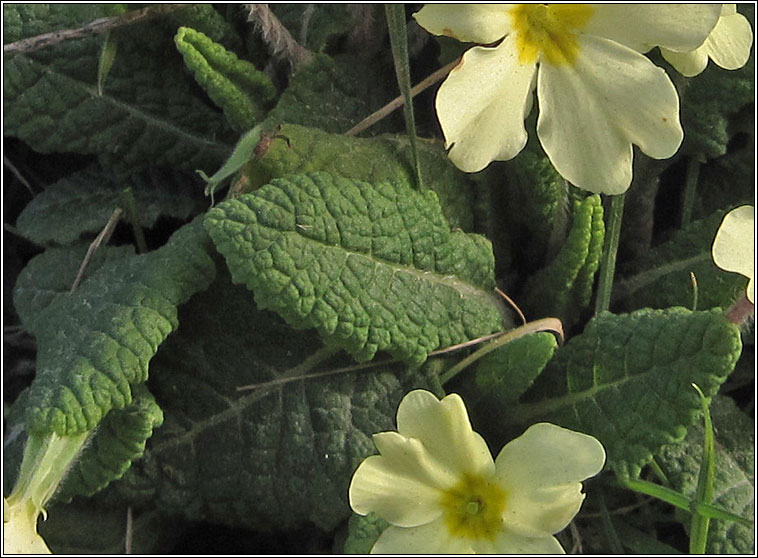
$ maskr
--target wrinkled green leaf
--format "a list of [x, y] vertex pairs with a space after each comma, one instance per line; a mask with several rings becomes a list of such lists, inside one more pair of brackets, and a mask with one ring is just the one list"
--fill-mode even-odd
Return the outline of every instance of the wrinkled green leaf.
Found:
[[89, 496], [101, 490], [111, 482], [122, 477], [133, 461], [140, 458], [144, 453], [146, 441], [163, 422], [163, 413], [153, 397], [143, 384], [136, 384], [132, 391], [132, 403], [122, 409], [115, 409], [108, 413], [69, 472], [55, 498], [59, 501], [68, 501], [74, 496], [80, 495]]
[[131, 385], [144, 382], [148, 373], [148, 363], [163, 341], [177, 326], [177, 307], [196, 292], [207, 287], [215, 273], [215, 267], [208, 255], [208, 238], [197, 220], [176, 232], [165, 246], [150, 253], [104, 264], [70, 295], [55, 297], [31, 324], [38, 346], [37, 375], [30, 389], [25, 416], [26, 427], [31, 432], [55, 432], [61, 435], [70, 435], [95, 428], [108, 411], [125, 407], [133, 401]]
[[672, 306], [692, 307], [693, 289], [690, 272], [695, 274], [698, 291], [698, 308], [729, 307], [739, 292], [745, 288], [745, 279], [737, 274], [725, 272], [714, 265], [711, 256], [711, 245], [725, 212], [719, 211], [706, 219], [694, 222], [678, 232], [667, 242], [659, 245], [627, 267], [635, 272], [615, 285], [615, 297], [624, 300], [625, 308], [632, 309], [642, 307], [662, 308]]
[[378, 367], [330, 376], [305, 378], [254, 391], [237, 391], [238, 386], [345, 366], [347, 358], [324, 360], [316, 370], [313, 359], [323, 348], [317, 336], [310, 332], [294, 332], [274, 314], [257, 310], [249, 292], [221, 275], [211, 289], [194, 297], [180, 312], [180, 327], [161, 348], [151, 364], [150, 388], [164, 411], [165, 423], [150, 439], [145, 457], [112, 487], [132, 502], [153, 501], [166, 513], [254, 529], [292, 529], [311, 521], [324, 530], [331, 530], [351, 514], [347, 500], [349, 480], [361, 459], [375, 452], [371, 434], [394, 429], [396, 407], [406, 392], [417, 387], [442, 392], [432, 368], [416, 369]]
[[[738, 408], [730, 398], [716, 395], [711, 402], [711, 412], [716, 435], [716, 467], [714, 483], [715, 497], [713, 503], [739, 516], [754, 518], [755, 481], [754, 476], [754, 439], [755, 427], [753, 421]], [[702, 421], [696, 421], [688, 431], [686, 438], [680, 443], [663, 448], [656, 459], [666, 474], [673, 488], [690, 497], [694, 497], [701, 462], [703, 429]], [[713, 554], [754, 553], [754, 529], [735, 523], [713, 519], [710, 524], [707, 552]]]
[[177, 49], [182, 53], [186, 65], [193, 73], [197, 82], [208, 94], [215, 103], [223, 109], [227, 120], [232, 128], [239, 131], [248, 130], [263, 117], [263, 107], [272, 100], [276, 92], [275, 88], [269, 77], [247, 61], [241, 60], [233, 53], [214, 42], [204, 34], [188, 27], [180, 27], [174, 39]]
[[[21, 272], [14, 287], [13, 295], [14, 305], [24, 327], [30, 330], [36, 329], [34, 323], [44, 310], [55, 300], [68, 295], [87, 251], [88, 245], [76, 245], [71, 247], [51, 248], [33, 258]], [[87, 278], [106, 263], [128, 259], [134, 255], [134, 249], [130, 246], [113, 247], [105, 246], [99, 249], [90, 261], [83, 277]]]
[[218, 250], [224, 255], [236, 283], [245, 283], [251, 289], [260, 308], [273, 309], [296, 329], [316, 328], [328, 344], [345, 349], [359, 361], [371, 360], [377, 351], [389, 351], [394, 356], [420, 365], [431, 351], [491, 333], [504, 328], [497, 301], [493, 296], [494, 282], [491, 244], [481, 236], [453, 231], [446, 223], [434, 191], [419, 193], [400, 181], [374, 184], [317, 173], [276, 179], [256, 192], [225, 202], [208, 212], [205, 224]]
[[[373, 183], [389, 180], [400, 180], [412, 185], [414, 178], [409, 142], [406, 136], [383, 136], [372, 138], [354, 138], [290, 124], [286, 124], [277, 131], [277, 135], [288, 139], [272, 138], [265, 152], [251, 160], [243, 172], [253, 190], [275, 178], [315, 171], [324, 171], [332, 174]], [[442, 208], [451, 227], [472, 231], [474, 219], [472, 213], [473, 187], [465, 174], [459, 172], [448, 159], [440, 143], [418, 138], [418, 144], [421, 168], [427, 186], [438, 194]]]
[[[39, 530], [54, 553], [71, 555], [94, 554], [119, 555], [125, 553], [125, 546], [127, 519], [127, 507], [107, 507], [87, 501], [76, 501], [69, 504], [57, 504], [52, 506], [47, 519], [39, 522]], [[176, 520], [152, 510], [145, 511], [133, 510], [133, 522], [131, 534], [131, 552], [140, 555], [151, 555], [169, 552], [182, 533], [183, 526]]]
[[[143, 39], [120, 36], [118, 63], [112, 68], [102, 96], [97, 91], [99, 38], [91, 36], [69, 41], [30, 53], [8, 56], [4, 65], [4, 130], [7, 135], [18, 137], [40, 152], [72, 152], [97, 155], [103, 164], [125, 171], [153, 163], [189, 169], [217, 166], [232, 147], [221, 138], [227, 131], [220, 124], [215, 112], [194, 94], [186, 80], [180, 56], [171, 55], [170, 42], [172, 33], [164, 31], [160, 23], [141, 23], [142, 37], [161, 37], [157, 45], [142, 44]], [[57, 29], [76, 27], [113, 12], [107, 5], [88, 5], [74, 10], [68, 5], [17, 5], [8, 5], [4, 11], [6, 42]]]
[[740, 329], [728, 321], [720, 311], [692, 312], [682, 308], [671, 308], [666, 310], [645, 309], [629, 314], [615, 315], [605, 312], [591, 320], [583, 333], [571, 339], [552, 359], [527, 396], [531, 402], [509, 408], [506, 415], [522, 423], [545, 420], [596, 436], [606, 448], [608, 465], [624, 478], [636, 478], [642, 468], [662, 446], [682, 439], [688, 427], [697, 421], [701, 403], [691, 384], [696, 383], [707, 397], [712, 397], [733, 369], [741, 351]]
[[140, 225], [147, 228], [154, 226], [160, 216], [168, 216], [185, 220], [196, 210], [202, 201], [197, 187], [193, 188], [186, 185], [186, 175], [177, 172], [161, 173], [157, 171], [124, 177], [117, 177], [113, 173], [93, 165], [49, 186], [26, 206], [18, 218], [16, 226], [19, 232], [31, 241], [41, 245], [57, 244], [61, 245], [72, 244], [86, 233], [97, 233], [104, 227], [114, 210], [121, 205], [121, 193], [129, 187], [134, 197]]
[[599, 267], [605, 235], [602, 204], [599, 195], [592, 195], [581, 201], [574, 202], [571, 227], [560, 251], [549, 265], [539, 271], [529, 279], [525, 287], [524, 304], [532, 317], [558, 316], [564, 323], [571, 323], [577, 319], [579, 313], [589, 305], [596, 273]]
[[390, 524], [372, 512], [366, 516], [362, 516], [355, 514], [351, 515], [348, 524], [348, 535], [342, 550], [343, 554], [370, 554], [371, 549], [380, 535]]

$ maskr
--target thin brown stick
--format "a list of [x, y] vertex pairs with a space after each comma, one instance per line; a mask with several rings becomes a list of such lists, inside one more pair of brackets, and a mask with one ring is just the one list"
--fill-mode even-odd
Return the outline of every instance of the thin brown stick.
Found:
[[168, 14], [179, 9], [189, 6], [189, 4], [161, 4], [127, 12], [119, 16], [100, 18], [78, 28], [54, 31], [30, 37], [4, 45], [4, 54], [28, 53], [57, 44], [64, 41], [81, 38], [89, 35], [105, 33], [109, 30], [119, 27], [133, 24]]
[[287, 29], [279, 20], [270, 9], [267, 4], [246, 4], [245, 7], [248, 11], [248, 21], [254, 22], [264, 41], [269, 47], [273, 56], [282, 56], [289, 61], [293, 69], [297, 68], [300, 64], [310, 62], [313, 58], [314, 54], [299, 44]]
[[[397, 97], [389, 103], [364, 119], [349, 130], [343, 135], [350, 136], [354, 136], [365, 130], [384, 118], [405, 103], [402, 95]], [[434, 72], [411, 89], [411, 97], [415, 96], [448, 75], [451, 70], [459, 63], [460, 57]]]
[[519, 307], [507, 294], [497, 287], [496, 286], [495, 290], [498, 294], [508, 302], [511, 307], [515, 310], [522, 321], [522, 325], [525, 325], [527, 322], [525, 316]]
[[32, 196], [35, 196], [36, 194], [31, 185], [29, 181], [27, 181], [17, 168], [13, 164], [7, 156], [3, 155], [3, 161], [4, 165], [9, 168], [9, 169], [20, 182], [25, 186]]
[[133, 522], [133, 514], [132, 507], [128, 505], [126, 519], [125, 535], [124, 552], [128, 555], [132, 554], [133, 550], [134, 527]]
[[80, 266], [74, 282], [71, 288], [70, 293], [74, 292], [81, 281], [85, 271], [98, 248], [109, 240], [123, 212], [122, 208], [116, 208], [104, 227], [90, 245]]

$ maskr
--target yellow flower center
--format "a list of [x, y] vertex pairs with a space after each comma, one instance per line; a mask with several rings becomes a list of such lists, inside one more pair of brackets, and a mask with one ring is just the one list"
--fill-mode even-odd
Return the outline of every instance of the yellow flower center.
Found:
[[524, 65], [536, 62], [539, 57], [553, 65], [572, 64], [576, 61], [579, 51], [577, 35], [586, 25], [593, 13], [593, 7], [586, 4], [519, 4], [510, 12], [513, 28], [516, 35], [516, 42], [520, 63]]
[[441, 502], [444, 512], [444, 521], [451, 536], [469, 539], [482, 539], [493, 540], [501, 528], [505, 507], [506, 495], [502, 488], [491, 480], [481, 476], [464, 474], [462, 478], [458, 483], [443, 494]]

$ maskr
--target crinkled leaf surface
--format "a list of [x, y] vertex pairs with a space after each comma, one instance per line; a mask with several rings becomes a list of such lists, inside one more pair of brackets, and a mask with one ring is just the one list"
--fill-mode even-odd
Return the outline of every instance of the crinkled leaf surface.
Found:
[[[739, 409], [731, 398], [717, 394], [712, 400], [710, 409], [716, 437], [716, 471], [714, 481], [714, 504], [732, 513], [749, 519], [754, 519], [755, 485], [754, 472], [755, 428], [754, 421]], [[689, 429], [686, 437], [681, 443], [665, 447], [656, 458], [674, 489], [690, 497], [694, 497], [702, 455], [703, 433], [702, 421], [697, 421]], [[754, 552], [754, 529], [722, 520], [711, 520], [707, 551], [714, 554], [750, 554]]]
[[163, 422], [163, 413], [153, 397], [143, 383], [133, 386], [132, 403], [123, 409], [114, 409], [106, 415], [68, 474], [55, 497], [57, 501], [68, 501], [74, 496], [81, 495], [88, 496], [100, 491], [112, 481], [121, 478], [135, 460], [141, 457], [144, 453], [146, 441]]
[[177, 327], [177, 307], [196, 292], [207, 287], [215, 274], [215, 265], [208, 255], [209, 241], [198, 219], [176, 232], [165, 246], [150, 253], [104, 264], [70, 295], [55, 297], [31, 324], [38, 343], [37, 375], [31, 387], [25, 415], [26, 428], [31, 432], [55, 432], [63, 436], [93, 429], [110, 410], [126, 407], [132, 400], [131, 385], [144, 382], [148, 373], [148, 363], [166, 337]]
[[434, 192], [419, 193], [398, 180], [374, 184], [338, 177], [323, 172], [277, 179], [255, 192], [223, 203], [209, 211], [204, 222], [219, 252], [223, 254], [236, 283], [245, 283], [254, 293], [259, 307], [276, 310], [293, 328], [316, 328], [327, 344], [342, 348], [360, 361], [371, 360], [377, 351], [388, 351], [397, 358], [421, 364], [433, 350], [469, 340], [503, 329], [503, 318], [494, 295], [493, 257], [490, 243], [481, 236], [450, 230]]
[[[83, 243], [67, 247], [53, 247], [34, 257], [20, 273], [13, 291], [14, 306], [24, 327], [32, 331], [36, 329], [34, 322], [53, 301], [68, 296], [89, 246]], [[134, 248], [129, 245], [116, 247], [112, 246], [102, 246], [95, 252], [86, 269], [83, 278], [93, 275], [103, 264], [127, 260], [134, 256]]]
[[264, 113], [264, 106], [274, 97], [276, 90], [269, 77], [247, 61], [241, 60], [233, 53], [213, 41], [203, 33], [187, 27], [180, 27], [174, 39], [177, 48], [182, 54], [186, 65], [193, 73], [197, 82], [208, 94], [215, 103], [222, 108], [231, 127], [239, 131], [250, 129], [260, 120]]
[[684, 438], [687, 428], [697, 420], [700, 407], [699, 397], [689, 384], [696, 383], [708, 398], [713, 396], [735, 366], [742, 347], [739, 328], [727, 321], [721, 311], [692, 312], [682, 308], [671, 308], [664, 310], [645, 309], [629, 314], [614, 315], [606, 312], [591, 320], [583, 333], [573, 338], [558, 351], [526, 396], [532, 395], [531, 402], [508, 409], [508, 415], [519, 421], [532, 423], [538, 418], [593, 435], [606, 447], [608, 464], [623, 477], [636, 477], [641, 469], [662, 446]]
[[196, 296], [180, 310], [180, 327], [161, 348], [152, 363], [149, 385], [165, 414], [165, 423], [150, 439], [145, 457], [112, 487], [135, 503], [148, 499], [167, 512], [188, 518], [256, 529], [288, 529], [311, 522], [328, 531], [351, 514], [347, 500], [349, 480], [361, 459], [375, 452], [371, 434], [393, 429], [397, 404], [407, 391], [422, 387], [440, 393], [439, 381], [429, 367], [414, 369], [379, 367], [335, 375], [302, 379], [254, 391], [238, 391], [236, 387], [275, 379], [294, 372], [316, 372], [350, 363], [344, 358], [330, 359], [314, 369], [313, 356], [323, 348], [314, 332], [294, 332], [273, 313], [257, 310], [249, 292], [243, 286], [232, 286], [222, 275], [210, 290]]
[[691, 307], [693, 299], [693, 288], [690, 273], [694, 273], [697, 281], [698, 295], [697, 302], [698, 308], [728, 307], [745, 287], [746, 279], [740, 275], [723, 271], [713, 264], [711, 253], [712, 244], [725, 212], [720, 210], [706, 219], [693, 222], [675, 234], [669, 241], [655, 247], [643, 257], [631, 263], [628, 268], [636, 271], [624, 280], [618, 282], [614, 296], [625, 299], [624, 303], [626, 308], [683, 306]]
[[571, 227], [565, 242], [552, 262], [531, 277], [527, 283], [523, 297], [525, 306], [533, 317], [557, 316], [565, 323], [571, 323], [578, 317], [578, 313], [588, 306], [592, 293], [595, 275], [599, 267], [605, 235], [602, 203], [599, 195], [592, 195], [581, 201], [574, 202]]
[[[173, 31], [153, 22], [140, 24], [143, 37], [160, 38], [144, 44], [138, 35], [120, 37], [117, 57], [108, 77], [102, 97], [97, 90], [97, 74], [100, 38], [92, 36], [63, 42], [53, 47], [6, 57], [4, 65], [4, 133], [20, 138], [40, 152], [72, 152], [97, 155], [103, 164], [125, 171], [154, 163], [192, 170], [219, 165], [232, 147], [222, 138], [227, 132], [214, 111], [190, 90], [181, 59], [171, 46]], [[32, 35], [63, 28], [77, 27], [114, 11], [105, 5], [87, 5], [75, 10], [68, 5], [17, 5], [6, 5], [4, 12], [5, 43]]]
[[128, 188], [133, 195], [140, 226], [149, 228], [153, 226], [161, 215], [185, 220], [203, 202], [198, 185], [188, 186], [187, 176], [179, 172], [160, 172], [155, 170], [126, 177], [119, 177], [96, 165], [71, 175], [49, 186], [29, 203], [18, 217], [17, 228], [26, 238], [40, 245], [58, 244], [62, 245], [75, 243], [84, 233], [95, 233], [102, 230], [116, 207], [123, 207], [122, 192]]
[[360, 516], [356, 514], [351, 515], [348, 524], [348, 534], [342, 550], [343, 554], [370, 554], [371, 549], [380, 535], [390, 524], [384, 520], [373, 512], [365, 516]]
[[[287, 123], [277, 131], [278, 138], [273, 138], [262, 155], [254, 157], [243, 171], [243, 175], [249, 178], [250, 188], [257, 188], [273, 179], [292, 174], [320, 171], [373, 183], [388, 180], [400, 180], [409, 184], [415, 183], [408, 136], [383, 136], [363, 139], [325, 132], [321, 130]], [[426, 185], [438, 194], [442, 208], [451, 227], [471, 231], [473, 227], [473, 187], [471, 181], [450, 163], [440, 143], [426, 140], [418, 139], [420, 164]]]

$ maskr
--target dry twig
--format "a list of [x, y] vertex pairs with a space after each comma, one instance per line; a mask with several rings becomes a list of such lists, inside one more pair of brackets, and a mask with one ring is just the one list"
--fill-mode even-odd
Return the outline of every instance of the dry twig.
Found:
[[311, 61], [314, 55], [308, 50], [299, 44], [286, 28], [273, 13], [267, 4], [246, 4], [245, 7], [248, 11], [248, 21], [255, 23], [256, 29], [260, 32], [264, 42], [268, 45], [272, 55], [276, 57], [282, 56], [289, 61], [292, 68], [296, 69], [299, 65]]

